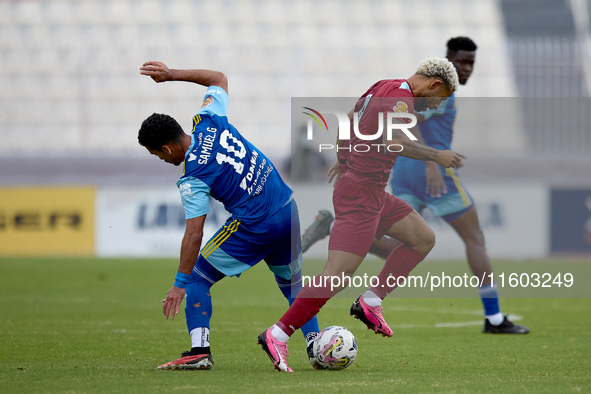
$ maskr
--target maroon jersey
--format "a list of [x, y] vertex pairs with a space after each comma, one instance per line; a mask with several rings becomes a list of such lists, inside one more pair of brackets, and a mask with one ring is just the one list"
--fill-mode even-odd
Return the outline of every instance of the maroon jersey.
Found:
[[[355, 135], [353, 127], [353, 121], [351, 121], [350, 140], [345, 143], [346, 150], [339, 150], [339, 160], [346, 163], [342, 166], [342, 173], [359, 183], [369, 186], [385, 188], [392, 168], [397, 157], [395, 153], [389, 152], [387, 148], [390, 144], [384, 142], [383, 136], [388, 132], [384, 124], [382, 135], [372, 140], [363, 140]], [[366, 93], [362, 95], [355, 105], [354, 112], [359, 113], [359, 133], [365, 135], [376, 135], [381, 122], [386, 119], [389, 112], [403, 112], [412, 113], [414, 109], [414, 96], [409, 84], [403, 79], [396, 80], [382, 80], [370, 87]], [[390, 150], [394, 151], [400, 149], [395, 146], [390, 146]], [[408, 123], [411, 119], [399, 118], [403, 122]], [[383, 116], [379, 117], [381, 111]]]

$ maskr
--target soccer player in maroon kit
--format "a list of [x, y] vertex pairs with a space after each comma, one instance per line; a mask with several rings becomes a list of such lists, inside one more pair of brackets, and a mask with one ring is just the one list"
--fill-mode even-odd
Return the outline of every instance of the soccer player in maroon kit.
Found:
[[[321, 278], [352, 276], [367, 254], [374, 238], [380, 239], [385, 234], [404, 242], [392, 251], [379, 275], [379, 284], [365, 292], [374, 298], [360, 296], [351, 307], [351, 314], [362, 321], [377, 333], [390, 337], [392, 332], [381, 315], [381, 302], [396, 286], [387, 280], [389, 276], [404, 277], [428, 254], [435, 244], [435, 235], [420, 215], [403, 201], [385, 191], [391, 169], [398, 155], [425, 161], [433, 161], [445, 168], [453, 167], [461, 163], [460, 156], [448, 150], [440, 151], [413, 141], [400, 130], [393, 130], [392, 139], [387, 139], [388, 133], [379, 133], [387, 128], [384, 124], [390, 112], [411, 114], [415, 110], [437, 109], [442, 99], [449, 97], [458, 86], [458, 76], [452, 63], [442, 57], [424, 60], [414, 75], [406, 80], [382, 80], [373, 85], [358, 101], [349, 115], [351, 122], [351, 138], [347, 143], [339, 139], [338, 160], [329, 171], [329, 179], [335, 178], [333, 201], [336, 219], [330, 236], [328, 260], [321, 275], [302, 289], [293, 304], [277, 323], [259, 335], [258, 342], [267, 353], [278, 371], [292, 372], [287, 363], [287, 339], [300, 327], [316, 315], [326, 302], [345, 287], [345, 283], [336, 289]], [[372, 140], [362, 139], [354, 134], [354, 113], [358, 113], [358, 131], [365, 136], [377, 136]], [[403, 148], [395, 154], [385, 148], [396, 144]], [[401, 122], [409, 123], [410, 118], [398, 118]], [[357, 144], [364, 147], [356, 150]]]

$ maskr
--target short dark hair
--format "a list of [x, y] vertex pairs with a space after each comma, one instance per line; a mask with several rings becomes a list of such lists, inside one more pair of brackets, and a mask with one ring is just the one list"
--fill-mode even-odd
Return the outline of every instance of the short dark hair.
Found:
[[450, 39], [447, 43], [447, 47], [448, 51], [456, 51], [460, 50], [469, 51], [474, 51], [477, 49], [477, 45], [469, 38], [464, 36], [455, 37]]
[[180, 140], [185, 133], [177, 121], [169, 115], [154, 113], [142, 122], [141, 128], [138, 133], [138, 140], [139, 144], [151, 150], [161, 151], [163, 145]]

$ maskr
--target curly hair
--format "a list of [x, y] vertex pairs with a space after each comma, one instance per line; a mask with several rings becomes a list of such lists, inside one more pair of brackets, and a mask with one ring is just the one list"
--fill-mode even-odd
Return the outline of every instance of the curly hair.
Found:
[[449, 39], [447, 43], [447, 51], [456, 51], [460, 50], [469, 51], [475, 51], [477, 48], [477, 46], [472, 39], [464, 36], [460, 36]]
[[139, 144], [152, 150], [160, 151], [163, 145], [180, 140], [185, 133], [182, 128], [176, 120], [168, 115], [154, 113], [142, 122], [141, 128], [138, 133], [138, 140]]
[[416, 74], [422, 75], [429, 78], [437, 78], [443, 81], [447, 88], [452, 92], [456, 90], [459, 83], [457, 72], [453, 64], [448, 60], [444, 58], [429, 58], [422, 61], [417, 69]]

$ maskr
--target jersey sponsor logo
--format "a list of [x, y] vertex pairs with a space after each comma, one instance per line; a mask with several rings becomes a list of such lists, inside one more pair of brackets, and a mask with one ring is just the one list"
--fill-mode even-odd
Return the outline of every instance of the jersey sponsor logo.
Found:
[[403, 101], [398, 101], [393, 109], [396, 112], [402, 113], [403, 112], [408, 112], [408, 104]]
[[189, 196], [192, 195], [192, 192], [190, 183], [186, 182], [183, 182], [179, 187], [181, 197], [184, 198]]
[[240, 184], [240, 187], [245, 190], [247, 189], [247, 180], [250, 181], [252, 180], [254, 175], [254, 171], [256, 167], [256, 163], [258, 155], [258, 151], [254, 150], [251, 157], [249, 170], [247, 174], [242, 180]]
[[207, 89], [206, 95], [215, 94], [221, 94], [222, 92], [222, 90], [220, 89], [209, 89], [208, 91]]
[[[255, 195], [259, 194], [262, 190], [263, 186], [272, 170], [272, 166], [268, 166], [261, 179], [261, 175], [267, 163], [267, 161], [264, 157], [262, 161], [259, 165], [255, 177], [255, 170], [257, 167], [257, 161], [259, 153], [255, 149], [251, 157], [249, 170], [246, 176], [242, 180], [239, 186], [244, 190], [246, 190], [251, 196], [255, 191]], [[250, 186], [248, 186], [248, 182], [251, 182]], [[260, 179], [260, 184], [258, 185]]]
[[213, 104], [214, 100], [213, 97], [209, 96], [207, 97], [206, 97], [201, 107], [202, 108], [206, 107], [212, 104]]

